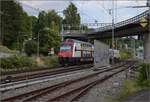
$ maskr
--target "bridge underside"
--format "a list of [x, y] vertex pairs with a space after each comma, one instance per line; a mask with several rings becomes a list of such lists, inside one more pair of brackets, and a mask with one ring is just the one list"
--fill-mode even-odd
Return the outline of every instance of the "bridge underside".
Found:
[[[149, 30], [148, 29], [148, 25], [145, 27], [144, 28], [142, 27], [141, 26], [138, 22], [137, 24], [131, 24], [124, 26], [123, 26], [119, 28], [114, 29], [115, 35], [113, 36], [118, 37], [123, 37], [130, 36], [139, 35], [148, 34]], [[112, 30], [106, 30], [108, 31], [97, 32], [89, 34], [81, 34], [83, 35], [79, 34], [73, 34], [69, 36], [64, 36], [65, 39], [68, 38], [76, 39], [81, 40], [87, 41], [89, 39], [93, 40], [96, 39], [104, 39], [111, 38], [112, 36]]]
[[[114, 36], [117, 37], [124, 37], [128, 36], [141, 35], [149, 33], [148, 32], [148, 26], [147, 26], [144, 28], [142, 27], [138, 24], [128, 24], [130, 25], [123, 26], [119, 28], [117, 28], [114, 30], [115, 34]], [[107, 31], [99, 32], [98, 32], [91, 34], [88, 35], [88, 38], [91, 39], [98, 39], [111, 38], [112, 36], [112, 30]]]
[[[148, 26], [150, 25], [145, 26], [147, 27], [143, 27], [140, 25], [140, 21], [136, 21], [138, 22], [131, 23], [125, 24], [127, 25], [121, 26], [119, 27], [114, 29], [115, 34], [113, 35], [116, 37], [124, 37], [129, 36], [140, 35], [147, 34], [149, 33], [149, 29]], [[69, 36], [65, 36], [65, 38], [71, 38], [84, 40], [91, 39], [91, 40], [94, 39], [98, 39], [111, 38], [112, 36], [112, 29], [109, 30], [101, 31], [100, 31], [88, 33], [84, 33], [80, 34], [81, 33], [77, 34], [78, 33], [69, 34]], [[149, 19], [150, 21], [149, 16], [146, 17], [147, 21], [149, 21]]]

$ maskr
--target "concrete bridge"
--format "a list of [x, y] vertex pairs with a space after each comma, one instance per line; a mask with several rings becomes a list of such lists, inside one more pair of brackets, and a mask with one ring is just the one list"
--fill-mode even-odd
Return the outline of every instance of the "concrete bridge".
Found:
[[[115, 37], [119, 37], [132, 36], [137, 35], [144, 36], [144, 59], [148, 62], [150, 63], [150, 31], [149, 33], [150, 27], [150, 23], [149, 25], [150, 19], [150, 10], [147, 10], [142, 13], [136, 16], [121, 22], [114, 24], [114, 33], [115, 31], [114, 35]], [[94, 31], [82, 32], [75, 32], [75, 31], [70, 33], [70, 34], [63, 35], [65, 39], [66, 38], [70, 38], [87, 39], [92, 39], [90, 40], [98, 39], [111, 38], [112, 36], [112, 28], [113, 26], [112, 25], [109, 25], [102, 27], [92, 30]], [[141, 26], [141, 22], [143, 23], [146, 23], [148, 24], [144, 27]], [[145, 19], [145, 21], [143, 22], [142, 19]]]

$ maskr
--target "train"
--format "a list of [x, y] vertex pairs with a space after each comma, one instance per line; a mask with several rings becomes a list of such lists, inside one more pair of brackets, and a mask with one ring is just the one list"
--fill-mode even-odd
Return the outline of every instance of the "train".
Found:
[[[61, 43], [60, 50], [58, 54], [59, 63], [63, 66], [68, 65], [74, 65], [78, 64], [93, 63], [94, 61], [94, 47], [91, 43], [77, 40], [73, 39], [67, 39], [65, 40]], [[120, 57], [119, 50], [113, 49], [109, 49], [110, 55], [110, 64], [112, 61], [112, 56], [114, 56], [114, 62], [117, 63], [119, 61]]]
[[71, 39], [67, 39], [65, 40], [61, 43], [60, 50], [58, 54], [59, 62], [62, 65], [78, 64], [89, 63], [93, 63], [94, 59], [93, 60], [94, 49], [93, 45], [91, 43], [77, 40]]

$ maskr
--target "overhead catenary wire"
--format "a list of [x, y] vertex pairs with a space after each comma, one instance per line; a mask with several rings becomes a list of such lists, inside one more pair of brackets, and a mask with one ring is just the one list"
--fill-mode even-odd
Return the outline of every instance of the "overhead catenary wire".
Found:
[[[79, 7], [82, 9], [79, 9], [80, 13], [84, 15], [93, 20], [96, 21], [97, 19], [89, 15], [82, 10], [83, 5], [83, 3], [81, 3], [82, 6]], [[75, 4], [77, 5], [76, 2]], [[78, 6], [79, 6], [79, 5], [78, 4]]]
[[[106, 9], [104, 2], [103, 0], [102, 6], [101, 4], [103, 10], [106, 14], [110, 14], [108, 13], [110, 9]], [[97, 0], [97, 2], [98, 2], [98, 1]], [[98, 5], [98, 7], [99, 7], [99, 6]], [[100, 7], [100, 9], [101, 9], [101, 8]]]

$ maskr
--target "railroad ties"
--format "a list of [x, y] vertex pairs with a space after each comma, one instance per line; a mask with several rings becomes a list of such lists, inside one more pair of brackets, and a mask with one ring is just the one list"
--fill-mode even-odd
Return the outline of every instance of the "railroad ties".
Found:
[[3, 102], [15, 102], [19, 100], [19, 101], [21, 100], [23, 102], [32, 102], [36, 101], [49, 102], [56, 101], [67, 102], [71, 102], [79, 99], [82, 95], [86, 94], [87, 91], [91, 88], [97, 84], [100, 84], [104, 82], [113, 76], [119, 73], [128, 69], [130, 69], [134, 68], [135, 62], [127, 62], [129, 63], [124, 63], [118, 64], [112, 67], [107, 69], [102, 69], [97, 71], [93, 71], [95, 72], [86, 76], [82, 77], [72, 80], [62, 82], [48, 87], [43, 88], [33, 91], [26, 93], [11, 97], [1, 100]]

